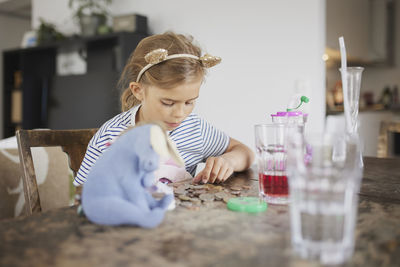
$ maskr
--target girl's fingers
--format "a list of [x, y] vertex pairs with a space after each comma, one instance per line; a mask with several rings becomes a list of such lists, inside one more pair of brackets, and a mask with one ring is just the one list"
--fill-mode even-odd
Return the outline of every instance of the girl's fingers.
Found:
[[220, 157], [211, 157], [207, 159], [205, 167], [194, 179], [194, 182], [211, 183], [217, 183], [222, 182], [229, 178], [229, 177], [233, 172], [233, 168], [229, 165], [227, 161]]
[[206, 166], [205, 167], [201, 173], [201, 178], [203, 183], [207, 183], [209, 180], [211, 172], [213, 168], [214, 162], [213, 163], [213, 158], [208, 158], [206, 162]]
[[211, 170], [209, 179], [209, 183], [214, 183], [217, 178], [218, 178], [221, 171], [222, 165], [220, 161], [219, 160], [215, 160], [213, 166], [212, 170]]
[[223, 176], [226, 171], [227, 166], [221, 158], [219, 158], [214, 161], [214, 165], [210, 175], [209, 183], [213, 183], [215, 182]]
[[224, 181], [225, 180], [224, 178], [229, 168], [228, 166], [224, 165], [221, 167], [216, 179], [215, 178], [215, 182], [219, 183]]
[[228, 167], [227, 169], [225, 169], [224, 173], [222, 173], [218, 180], [218, 183], [222, 183], [223, 182], [228, 178], [230, 174], [229, 174], [230, 172]]
[[204, 171], [199, 172], [195, 177], [194, 176], [193, 182], [197, 183], [201, 181], [202, 179], [202, 172]]
[[222, 182], [228, 179], [233, 173], [233, 170], [230, 166], [230, 169], [229, 167], [224, 175], [223, 181]]

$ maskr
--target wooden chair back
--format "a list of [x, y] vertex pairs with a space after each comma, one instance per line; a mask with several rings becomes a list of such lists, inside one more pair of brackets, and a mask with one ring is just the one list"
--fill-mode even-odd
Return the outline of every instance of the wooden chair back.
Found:
[[394, 122], [396, 121], [382, 121], [380, 125], [380, 130], [378, 139], [378, 143], [377, 156], [380, 158], [384, 158], [389, 157], [389, 135], [393, 133], [400, 133], [400, 121]]
[[20, 164], [23, 175], [23, 186], [25, 198], [26, 214], [29, 215], [37, 212], [41, 212], [42, 208], [41, 209], [40, 199], [31, 151], [31, 147], [43, 147], [60, 146], [62, 149], [68, 156], [69, 165], [75, 177], [85, 154], [89, 142], [92, 137], [97, 131], [97, 129], [80, 129], [76, 130], [18, 130], [16, 134], [18, 145]]

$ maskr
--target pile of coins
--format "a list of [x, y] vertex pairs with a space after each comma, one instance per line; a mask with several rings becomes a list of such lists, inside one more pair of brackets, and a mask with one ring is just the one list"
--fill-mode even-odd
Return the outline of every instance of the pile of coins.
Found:
[[228, 202], [230, 198], [235, 197], [241, 196], [243, 190], [247, 190], [250, 189], [250, 186], [242, 185], [244, 186], [238, 186], [224, 187], [220, 185], [208, 184], [196, 184], [186, 183], [184, 184], [180, 183], [176, 183], [171, 185], [173, 185], [176, 204], [184, 207], [189, 209], [196, 210], [202, 206], [212, 206], [214, 203], [214, 201], [222, 201], [226, 203]]

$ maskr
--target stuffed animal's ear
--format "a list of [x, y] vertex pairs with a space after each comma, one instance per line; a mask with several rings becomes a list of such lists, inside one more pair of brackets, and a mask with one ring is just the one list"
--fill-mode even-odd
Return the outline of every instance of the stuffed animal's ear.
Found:
[[184, 167], [185, 165], [185, 164], [178, 151], [174, 143], [167, 137], [167, 141], [168, 149], [170, 156], [175, 162], [178, 166], [179, 167]]
[[175, 161], [178, 166], [183, 167], [184, 163], [179, 154], [179, 153], [172, 142], [168, 137], [158, 125], [155, 125], [151, 127], [150, 132], [150, 142], [155, 152], [159, 154], [159, 155], [167, 158], [171, 158]]

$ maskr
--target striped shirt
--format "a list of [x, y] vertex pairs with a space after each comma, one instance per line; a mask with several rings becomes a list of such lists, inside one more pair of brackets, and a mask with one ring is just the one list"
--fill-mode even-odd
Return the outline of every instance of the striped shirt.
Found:
[[[186, 170], [194, 176], [196, 169], [198, 163], [203, 162], [209, 157], [222, 155], [226, 150], [229, 144], [230, 139], [228, 135], [217, 129], [194, 113], [191, 113], [176, 129], [168, 132], [171, 139], [175, 144], [181, 156], [185, 163]], [[91, 168], [99, 157], [118, 136], [127, 128], [135, 125], [135, 121], [136, 113], [140, 106], [140, 104], [125, 112], [119, 114], [111, 119], [101, 126], [97, 133], [93, 136], [88, 145], [86, 153], [76, 177], [73, 183], [76, 186], [82, 185], [86, 180], [86, 178]]]

